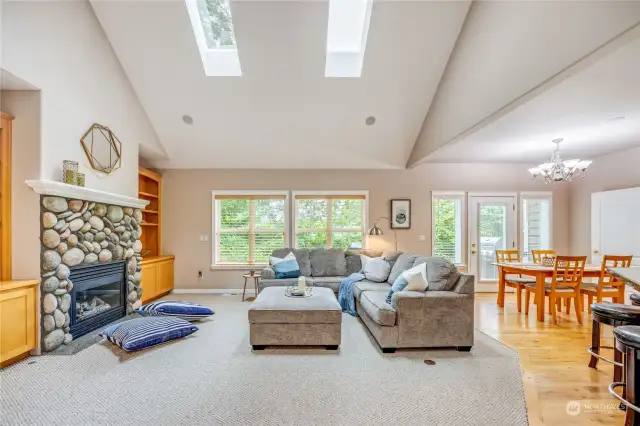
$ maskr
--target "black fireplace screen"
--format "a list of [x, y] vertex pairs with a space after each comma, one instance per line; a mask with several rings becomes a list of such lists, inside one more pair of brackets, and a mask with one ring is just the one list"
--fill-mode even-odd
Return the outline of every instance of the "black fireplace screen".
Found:
[[124, 316], [126, 312], [125, 269], [126, 261], [115, 261], [113, 262], [76, 266], [71, 268], [70, 280], [73, 284], [72, 301], [70, 333], [76, 338], [81, 336]]

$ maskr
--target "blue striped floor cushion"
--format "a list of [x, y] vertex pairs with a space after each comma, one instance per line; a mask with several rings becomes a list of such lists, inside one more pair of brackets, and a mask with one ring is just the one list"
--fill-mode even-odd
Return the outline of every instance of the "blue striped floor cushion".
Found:
[[171, 301], [163, 300], [161, 301], [153, 302], [143, 306], [136, 310], [137, 313], [143, 316], [168, 316], [181, 318], [188, 321], [194, 321], [206, 318], [214, 314], [214, 312], [211, 308], [190, 302], [180, 301]]
[[126, 351], [135, 351], [161, 344], [173, 340], [182, 338], [189, 335], [198, 330], [198, 327], [180, 318], [168, 317], [150, 317], [130, 320], [115, 324], [104, 329], [100, 335], [104, 337], [114, 344], [120, 347]]

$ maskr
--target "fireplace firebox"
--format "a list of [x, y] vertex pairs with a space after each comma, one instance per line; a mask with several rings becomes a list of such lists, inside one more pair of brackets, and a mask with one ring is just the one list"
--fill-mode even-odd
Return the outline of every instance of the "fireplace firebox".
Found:
[[125, 316], [126, 312], [126, 288], [125, 261], [114, 261], [106, 263], [72, 266], [69, 280], [74, 283], [71, 295], [70, 324], [70, 332], [74, 339], [86, 334], [98, 328]]

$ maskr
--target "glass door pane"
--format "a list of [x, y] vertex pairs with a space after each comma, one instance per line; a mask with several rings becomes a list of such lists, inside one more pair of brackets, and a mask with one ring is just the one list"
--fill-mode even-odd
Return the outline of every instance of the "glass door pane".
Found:
[[495, 262], [495, 251], [500, 250], [507, 249], [507, 206], [503, 203], [481, 203], [479, 204], [478, 227], [480, 236], [479, 247], [480, 251], [479, 262], [479, 273], [480, 281], [494, 281], [498, 279], [498, 274], [497, 267], [490, 264]]
[[497, 267], [492, 265], [495, 261], [495, 250], [516, 249], [515, 236], [515, 196], [493, 196], [489, 197], [471, 196], [469, 200], [469, 215], [470, 273], [475, 275], [477, 282], [498, 282], [498, 272]]

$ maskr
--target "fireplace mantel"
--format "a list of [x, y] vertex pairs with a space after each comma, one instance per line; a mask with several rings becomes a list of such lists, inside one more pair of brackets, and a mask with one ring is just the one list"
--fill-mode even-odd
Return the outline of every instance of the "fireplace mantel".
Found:
[[37, 194], [57, 196], [72, 199], [76, 199], [96, 202], [126, 207], [142, 209], [150, 202], [145, 200], [93, 189], [63, 183], [49, 180], [27, 180], [26, 184], [34, 190]]

